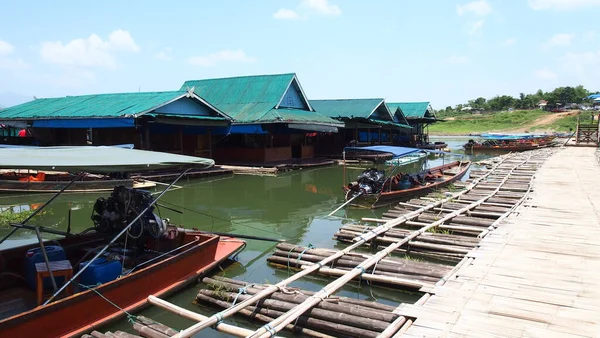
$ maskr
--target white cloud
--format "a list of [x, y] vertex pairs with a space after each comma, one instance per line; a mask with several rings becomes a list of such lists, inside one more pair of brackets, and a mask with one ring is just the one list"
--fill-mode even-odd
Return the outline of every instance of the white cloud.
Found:
[[7, 42], [2, 40], [0, 40], [0, 56], [3, 55], [7, 55], [11, 54], [14, 50], [14, 46]]
[[481, 35], [483, 31], [484, 20], [480, 20], [469, 25], [468, 28], [468, 34], [471, 35]]
[[282, 8], [273, 14], [274, 19], [291, 20], [297, 20], [301, 18], [299, 14], [296, 11], [284, 8]]
[[47, 41], [41, 43], [40, 52], [43, 60], [50, 63], [66, 66], [95, 66], [113, 69], [117, 67], [116, 53], [121, 51], [128, 52], [136, 52], [140, 49], [135, 43], [129, 32], [122, 30], [115, 30], [109, 36], [108, 40], [105, 41], [96, 34], [92, 34], [86, 39], [80, 38], [72, 40], [65, 44], [60, 41]]
[[29, 64], [20, 58], [9, 57], [15, 51], [15, 47], [6, 41], [0, 40], [0, 69], [15, 70], [20, 70], [29, 68], [30, 66]]
[[528, 2], [530, 7], [535, 10], [549, 10], [560, 11], [573, 10], [587, 8], [596, 6], [600, 6], [600, 0], [529, 0]]
[[138, 52], [139, 48], [131, 36], [129, 32], [121, 29], [119, 29], [112, 32], [109, 36], [108, 44], [110, 48], [114, 50], [118, 50], [134, 52]]
[[16, 70], [20, 70], [27, 69], [31, 67], [31, 65], [20, 58], [16, 58], [0, 57], [0, 69]]
[[303, 0], [301, 4], [302, 7], [305, 7], [320, 14], [331, 16], [337, 16], [341, 15], [341, 10], [338, 5], [333, 5], [329, 4], [328, 0]]
[[317, 14], [325, 16], [329, 16], [333, 17], [338, 16], [342, 14], [340, 7], [329, 3], [329, 0], [302, 0], [296, 9], [297, 10], [282, 8], [273, 14], [274, 19], [293, 20], [298, 20], [306, 17], [312, 14]]
[[240, 49], [234, 50], [227, 49], [221, 51], [204, 56], [200, 56], [192, 57], [188, 58], [188, 63], [194, 65], [206, 67], [214, 66], [220, 62], [232, 62], [251, 63], [256, 61], [256, 59], [252, 57], [247, 56], [244, 51]]
[[516, 38], [512, 37], [510, 38], [508, 38], [502, 42], [502, 45], [505, 46], [510, 46], [515, 44], [517, 40]]
[[165, 47], [165, 48], [156, 54], [155, 56], [157, 59], [167, 61], [172, 59], [171, 52], [172, 54], [172, 48], [170, 47]]
[[463, 64], [467, 63], [469, 59], [465, 56], [461, 56], [453, 55], [444, 59], [444, 62], [451, 64]]
[[534, 74], [534, 76], [538, 79], [546, 81], [555, 80], [558, 78], [558, 75], [555, 73], [545, 68], [543, 69], [537, 70]]
[[472, 14], [478, 16], [485, 16], [489, 14], [492, 10], [491, 5], [487, 1], [483, 0], [475, 1], [462, 5], [457, 5], [456, 8], [457, 14], [460, 16], [467, 14]]
[[571, 34], [561, 33], [562, 34], [557, 34], [552, 37], [546, 44], [548, 46], [567, 46], [571, 45], [571, 43], [574, 37], [575, 36]]

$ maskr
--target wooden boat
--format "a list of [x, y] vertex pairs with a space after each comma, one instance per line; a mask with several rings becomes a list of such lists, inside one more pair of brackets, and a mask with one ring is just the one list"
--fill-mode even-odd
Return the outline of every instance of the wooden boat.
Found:
[[[352, 182], [343, 188], [345, 193], [345, 200], [352, 206], [367, 208], [378, 208], [426, 194], [446, 186], [464, 177], [472, 162], [468, 161], [456, 161], [416, 173], [406, 173], [386, 174], [385, 171], [372, 168], [366, 170], [358, 176], [357, 181]], [[420, 151], [420, 149], [397, 147], [379, 147], [381, 151], [393, 152], [397, 158]]]
[[[76, 175], [66, 172], [44, 171], [16, 170], [0, 170], [0, 192], [27, 193], [55, 193], [60, 191], [71, 182]], [[108, 175], [85, 174], [66, 189], [65, 192], [96, 192], [111, 191], [117, 185], [121, 185], [134, 188], [143, 188], [148, 189], [157, 185], [151, 181], [147, 181], [142, 179], [126, 178], [114, 178]]]
[[416, 148], [422, 149], [435, 150], [440, 150], [448, 147], [447, 143], [443, 142], [437, 142], [433, 143], [427, 142], [427, 143], [416, 144]]
[[524, 151], [537, 149], [549, 146], [551, 143], [553, 138], [551, 139], [546, 139], [537, 141], [527, 140], [486, 140], [480, 143], [473, 140], [470, 140], [462, 146], [465, 150], [470, 152], [477, 151], [503, 151], [507, 152], [512, 151]]
[[[17, 193], [55, 193], [60, 191], [74, 179], [77, 175], [67, 172], [63, 172], [52, 170], [48, 170], [40, 171], [29, 168], [8, 170], [0, 168], [0, 192]], [[157, 185], [154, 182], [135, 177], [125, 177], [122, 173], [102, 174], [94, 174], [88, 173], [83, 175], [66, 189], [66, 192], [97, 192], [112, 191], [115, 186], [120, 185], [128, 187], [149, 189]], [[15, 145], [0, 145], [0, 149], [9, 148], [17, 148], [23, 150], [23, 156], [27, 156], [27, 154], [31, 149], [55, 151], [58, 149], [63, 149], [66, 147], [42, 147]], [[112, 145], [111, 147], [118, 148], [133, 149], [133, 144]]]
[[[36, 230], [39, 244], [0, 250], [0, 332], [7, 337], [75, 337], [120, 318], [147, 305], [147, 296], [154, 295], [163, 297], [195, 282], [197, 278], [244, 248], [246, 242], [234, 238], [184, 229], [163, 220], [152, 211], [165, 189], [156, 199], [147, 191], [117, 186], [108, 199], [99, 198], [94, 206], [93, 227], [79, 234], [24, 224], [32, 217], [14, 226], [13, 230], [0, 243], [19, 229]], [[215, 163], [211, 160], [179, 155], [147, 152], [137, 150], [73, 149], [72, 160], [61, 159], [52, 162], [61, 169], [86, 167], [89, 172], [128, 171], [178, 165], [193, 165], [210, 166]], [[14, 169], [24, 166], [46, 170], [48, 165], [35, 153], [29, 155], [34, 156], [22, 162], [16, 154], [0, 150], [4, 165]], [[50, 283], [50, 299], [42, 296], [48, 282], [40, 277], [48, 274], [51, 270], [57, 284]], [[57, 240], [42, 242], [40, 231], [64, 236]], [[93, 158], [77, 157], [83, 153], [96, 153], [102, 161]], [[45, 205], [35, 211], [42, 210]]]

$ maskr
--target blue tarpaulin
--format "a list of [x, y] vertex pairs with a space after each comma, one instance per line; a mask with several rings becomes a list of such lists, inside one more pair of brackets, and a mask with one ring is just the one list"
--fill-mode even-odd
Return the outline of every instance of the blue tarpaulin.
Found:
[[389, 146], [368, 146], [366, 147], [348, 147], [344, 148], [344, 151], [349, 152], [372, 152], [385, 153], [389, 153], [393, 154], [393, 157], [396, 158], [423, 151], [423, 149], [405, 147]]
[[247, 125], [232, 125], [229, 131], [229, 134], [267, 134], [267, 132], [263, 130], [262, 125], [260, 124], [249, 124]]
[[83, 118], [81, 119], [48, 119], [34, 120], [32, 126], [35, 128], [104, 128], [130, 128], [135, 126], [134, 118], [89, 118], [87, 119]]

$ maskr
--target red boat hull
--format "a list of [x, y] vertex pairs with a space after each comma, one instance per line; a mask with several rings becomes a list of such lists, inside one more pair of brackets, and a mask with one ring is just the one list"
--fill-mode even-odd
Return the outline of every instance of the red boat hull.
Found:
[[186, 233], [184, 242], [189, 243], [199, 239], [198, 243], [188, 246], [178, 254], [148, 266], [119, 279], [100, 285], [93, 290], [88, 290], [0, 321], [0, 332], [7, 337], [72, 337], [81, 335], [124, 316], [124, 312], [116, 308], [96, 293], [96, 291], [129, 313], [147, 305], [148, 295], [164, 296], [196, 281], [198, 276], [208, 271], [231, 255], [243, 249], [244, 241], [234, 239], [220, 240], [219, 236], [196, 233]]

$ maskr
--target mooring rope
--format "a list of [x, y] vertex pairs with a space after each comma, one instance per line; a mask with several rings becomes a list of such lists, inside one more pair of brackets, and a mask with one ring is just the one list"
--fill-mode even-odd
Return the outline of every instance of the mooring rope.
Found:
[[[90, 286], [79, 283], [78, 284], [79, 286], [95, 293], [111, 305], [113, 306], [124, 313], [127, 317], [127, 321], [131, 323], [137, 322], [143, 324], [143, 321], [139, 320], [140, 319], [136, 316], [130, 313], [126, 310], [120, 307], [97, 290], [96, 287], [101, 285], [101, 283], [95, 284], [97, 285]], [[144, 317], [146, 318], [150, 321], [156, 324], [162, 324], [151, 319], [152, 318]]]

